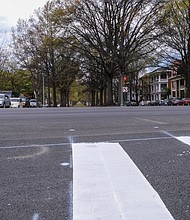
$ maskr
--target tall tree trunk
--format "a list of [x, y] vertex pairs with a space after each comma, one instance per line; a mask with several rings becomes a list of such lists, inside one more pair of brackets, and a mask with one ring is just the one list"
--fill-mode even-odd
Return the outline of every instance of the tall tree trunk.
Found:
[[104, 91], [104, 106], [107, 106], [107, 88], [105, 88]]
[[66, 106], [70, 107], [70, 105], [69, 100], [70, 102], [69, 97], [69, 92], [70, 92], [68, 88], [67, 87], [66, 94]]
[[104, 89], [102, 88], [100, 88], [100, 106], [103, 106], [103, 93]]
[[95, 91], [93, 89], [91, 92], [91, 106], [95, 106]]
[[55, 85], [51, 86], [53, 87], [53, 106], [56, 107], [57, 107], [57, 99], [56, 90], [56, 86]]
[[100, 92], [96, 91], [96, 106], [100, 105], [99, 104], [99, 93]]
[[113, 105], [113, 95], [112, 82], [112, 77], [108, 79], [108, 104], [109, 106]]
[[66, 89], [62, 88], [60, 90], [60, 99], [61, 97], [60, 103], [61, 101], [60, 106], [62, 107], [66, 107], [66, 97], [65, 90]]

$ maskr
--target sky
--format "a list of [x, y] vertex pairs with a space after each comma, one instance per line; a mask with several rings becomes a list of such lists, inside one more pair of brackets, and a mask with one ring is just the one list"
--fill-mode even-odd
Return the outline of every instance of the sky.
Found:
[[19, 18], [25, 19], [29, 17], [32, 13], [33, 15], [33, 11], [38, 8], [44, 6], [47, 1], [48, 0], [0, 0], [0, 33], [7, 32], [13, 27], [15, 26]]

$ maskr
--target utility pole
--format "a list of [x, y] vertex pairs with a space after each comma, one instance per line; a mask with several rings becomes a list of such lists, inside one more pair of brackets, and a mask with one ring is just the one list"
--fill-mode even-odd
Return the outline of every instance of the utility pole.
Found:
[[42, 84], [43, 88], [43, 105], [42, 105], [44, 108], [45, 104], [44, 102], [45, 98], [44, 85], [44, 75], [43, 77], [43, 86]]
[[123, 76], [121, 73], [119, 76], [119, 105], [122, 106], [123, 106]]

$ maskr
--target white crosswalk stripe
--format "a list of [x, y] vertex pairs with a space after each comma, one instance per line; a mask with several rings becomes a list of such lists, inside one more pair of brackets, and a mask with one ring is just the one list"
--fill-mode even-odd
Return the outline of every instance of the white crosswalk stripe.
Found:
[[111, 219], [118, 220], [174, 220], [159, 196], [123, 149], [118, 143], [81, 143], [72, 145], [73, 153], [73, 220], [109, 220]]
[[177, 139], [184, 143], [188, 145], [190, 145], [190, 137], [188, 136], [182, 136], [180, 137], [176, 137], [176, 139]]

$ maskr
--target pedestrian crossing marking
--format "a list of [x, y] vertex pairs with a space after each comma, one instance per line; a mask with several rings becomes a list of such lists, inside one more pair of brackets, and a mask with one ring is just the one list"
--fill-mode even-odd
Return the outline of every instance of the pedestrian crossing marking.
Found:
[[72, 144], [73, 154], [73, 220], [96, 220], [100, 219], [104, 220], [108, 220], [112, 219], [117, 220], [161, 220], [174, 220], [164, 204], [158, 194], [149, 183], [124, 150], [118, 143], [81, 143], [79, 144]]

